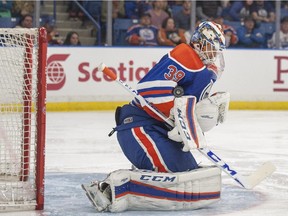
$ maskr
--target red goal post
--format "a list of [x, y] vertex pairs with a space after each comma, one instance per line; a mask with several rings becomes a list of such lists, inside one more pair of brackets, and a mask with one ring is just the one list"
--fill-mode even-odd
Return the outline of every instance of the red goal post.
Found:
[[27, 210], [35, 209], [40, 210], [44, 208], [44, 190], [45, 142], [46, 120], [46, 70], [47, 48], [47, 34], [45, 28], [33, 28], [29, 29], [25, 28], [0, 28], [0, 211]]

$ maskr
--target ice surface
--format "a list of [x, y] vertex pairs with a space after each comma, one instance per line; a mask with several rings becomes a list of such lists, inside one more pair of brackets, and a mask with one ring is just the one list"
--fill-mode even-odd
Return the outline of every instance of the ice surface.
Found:
[[[46, 174], [45, 195], [45, 211], [1, 213], [1, 215], [41, 216], [62, 216], [111, 215], [125, 215], [169, 215], [184, 216], [188, 215], [207, 216], [223, 215], [228, 216], [287, 216], [288, 207], [288, 111], [229, 111], [228, 121], [205, 134], [210, 149], [235, 168], [243, 175], [249, 174], [263, 163], [271, 160], [277, 167], [276, 172], [257, 186], [252, 190], [246, 190], [238, 186], [236, 182], [223, 173], [223, 184], [221, 200], [207, 208], [192, 211], [164, 212], [145, 212], [101, 213], [97, 213], [90, 203], [81, 187], [81, 183], [88, 183], [95, 179], [104, 179], [107, 173], [122, 168], [130, 168], [130, 164], [123, 154], [117, 143], [115, 134], [109, 138], [108, 134], [114, 125], [114, 112], [93, 112], [47, 113]], [[200, 164], [212, 164], [195, 150], [194, 155]]]

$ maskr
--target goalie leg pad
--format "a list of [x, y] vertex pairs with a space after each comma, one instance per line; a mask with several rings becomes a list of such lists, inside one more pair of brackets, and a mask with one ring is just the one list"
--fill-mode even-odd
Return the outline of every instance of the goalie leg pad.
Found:
[[105, 182], [109, 184], [111, 191], [111, 204], [106, 209], [111, 212], [121, 212], [127, 210], [188, 210], [201, 208], [220, 200], [221, 186], [221, 170], [213, 165], [208, 167], [204, 167], [187, 172], [171, 173], [160, 173], [144, 170], [117, 170], [109, 174], [105, 181]]

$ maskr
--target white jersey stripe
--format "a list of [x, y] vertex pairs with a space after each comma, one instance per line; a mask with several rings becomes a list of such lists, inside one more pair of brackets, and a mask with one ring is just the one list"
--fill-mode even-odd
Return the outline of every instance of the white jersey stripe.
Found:
[[[160, 161], [162, 166], [169, 172], [171, 172], [168, 168], [163, 159], [160, 153], [159, 152], [157, 147], [153, 139], [147, 134], [143, 128], [144, 127], [140, 127], [140, 130], [142, 134], [146, 136], [146, 137], [149, 141], [157, 155], [157, 156]], [[142, 142], [140, 138], [136, 135], [133, 129], [132, 128], [132, 132], [134, 137], [140, 145], [146, 154], [150, 161], [153, 165], [154, 169], [156, 168], [153, 158], [149, 153], [148, 149], [146, 147]]]
[[205, 69], [206, 66], [204, 65], [203, 67], [196, 70], [193, 70], [186, 67], [174, 58], [169, 54], [171, 53], [168, 53], [170, 59], [171, 59], [175, 62], [176, 62], [182, 67], [186, 70], [194, 73], [197, 72], [199, 72]]
[[156, 167], [152, 158], [148, 153], [147, 148], [145, 148], [144, 144], [142, 142], [139, 137], [135, 134], [134, 130], [132, 128], [132, 133], [135, 139], [136, 141], [137, 139], [137, 141], [144, 151], [149, 159], [153, 166], [154, 171], [156, 168]]
[[174, 100], [174, 96], [167, 96], [165, 97], [145, 97], [145, 99], [154, 104], [159, 104], [166, 103], [170, 102]]
[[160, 87], [158, 88], [165, 87], [171, 87], [173, 88], [178, 84], [174, 81], [168, 80], [158, 80], [154, 81], [150, 81], [142, 83], [138, 83], [137, 86], [138, 91], [140, 89], [156, 88], [155, 87], [155, 86]]

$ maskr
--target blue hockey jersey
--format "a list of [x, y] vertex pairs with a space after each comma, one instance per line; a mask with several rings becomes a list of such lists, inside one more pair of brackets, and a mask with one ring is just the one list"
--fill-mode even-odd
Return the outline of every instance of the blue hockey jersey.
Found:
[[[126, 34], [126, 39], [129, 43], [130, 44], [144, 46], [158, 46], [158, 31], [159, 31], [157, 27], [153, 25], [145, 26], [138, 24], [129, 28]], [[143, 38], [145, 41], [140, 42], [138, 38], [140, 37]]]
[[[196, 52], [187, 44], [184, 43], [177, 46], [167, 54], [141, 79], [137, 85], [137, 92], [166, 116], [169, 117], [170, 113], [170, 109], [174, 106], [174, 98], [173, 89], [177, 86], [181, 86], [184, 91], [184, 95], [192, 95], [196, 97], [198, 101], [199, 101], [206, 97], [209, 93], [213, 84], [217, 78], [217, 73], [213, 65], [206, 67], [203, 63]], [[160, 120], [152, 111], [145, 110], [148, 114], [157, 119]], [[141, 107], [135, 99], [131, 104]]]

